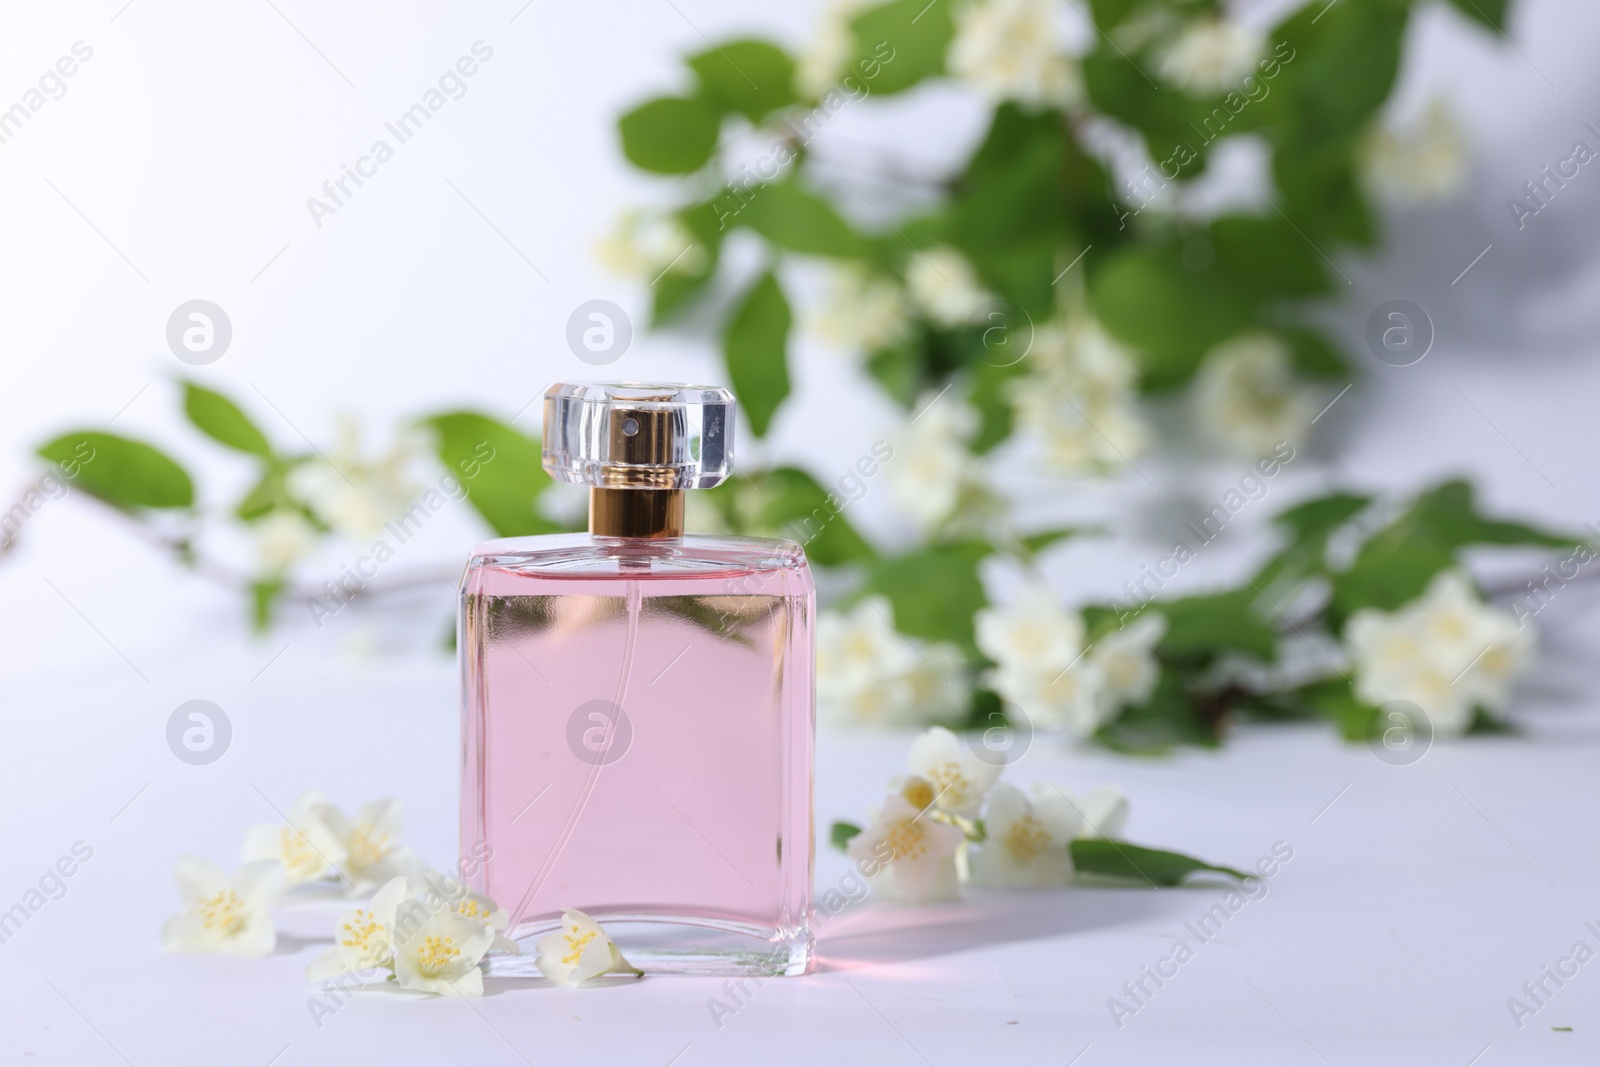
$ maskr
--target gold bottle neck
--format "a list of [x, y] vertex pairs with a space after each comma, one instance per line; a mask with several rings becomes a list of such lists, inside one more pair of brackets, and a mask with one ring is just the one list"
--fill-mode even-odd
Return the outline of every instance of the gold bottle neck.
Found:
[[650, 539], [677, 538], [684, 534], [684, 491], [679, 489], [604, 488], [590, 487], [589, 533], [596, 536]]

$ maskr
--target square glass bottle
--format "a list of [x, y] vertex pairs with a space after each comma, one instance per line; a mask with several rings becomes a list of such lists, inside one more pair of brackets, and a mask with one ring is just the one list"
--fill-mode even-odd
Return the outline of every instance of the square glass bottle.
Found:
[[675, 385], [557, 384], [545, 394], [543, 463], [554, 478], [591, 486], [590, 533], [499, 539], [476, 548], [462, 580], [458, 637], [463, 684], [461, 842], [469, 882], [504, 906], [524, 955], [491, 955], [490, 974], [533, 974], [533, 942], [559, 926], [561, 908], [580, 908], [603, 923], [629, 959], [647, 971], [701, 974], [799, 974], [811, 967], [813, 640], [814, 588], [802, 548], [790, 541], [684, 535], [683, 491], [717, 485], [730, 474], [734, 398], [724, 389]]

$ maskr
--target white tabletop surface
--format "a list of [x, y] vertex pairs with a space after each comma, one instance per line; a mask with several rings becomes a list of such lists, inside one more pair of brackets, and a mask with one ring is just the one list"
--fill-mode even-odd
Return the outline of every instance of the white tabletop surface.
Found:
[[[1394, 767], [1314, 726], [1242, 731], [1226, 749], [1151, 761], [1073, 750], [1041, 737], [1009, 775], [1085, 786], [1114, 779], [1133, 797], [1129, 838], [1244, 867], [1283, 844], [1294, 851], [1267, 887], [1203, 944], [1188, 927], [1225, 896], [1218, 886], [982, 893], [958, 903], [916, 908], [868, 899], [826, 923], [815, 974], [770, 981], [719, 1026], [707, 1002], [726, 996], [717, 980], [652, 976], [618, 988], [560, 989], [535, 980], [491, 981], [487, 997], [472, 1004], [363, 993], [317, 1025], [303, 969], [329, 931], [334, 907], [279, 909], [280, 950], [265, 960], [163, 955], [156, 928], [176, 904], [172, 860], [189, 851], [232, 864], [243, 829], [315, 784], [346, 805], [390, 793], [408, 807], [407, 839], [438, 865], [449, 863], [455, 844], [455, 677], [446, 658], [316, 659], [293, 646], [252, 683], [274, 650], [266, 645], [166, 667], [144, 663], [148, 686], [107, 654], [91, 669], [22, 683], [32, 711], [10, 717], [0, 804], [5, 812], [3, 906], [79, 840], [94, 849], [67, 887], [0, 948], [0, 1053], [8, 1063], [245, 1065], [404, 1062], [709, 1064], [716, 1063], [1443, 1064], [1594, 1063], [1600, 1022], [1600, 963], [1588, 963], [1519, 1028], [1506, 1003], [1581, 940], [1600, 948], [1600, 857], [1594, 846], [1600, 713], [1536, 694], [1524, 703], [1525, 736], [1437, 744], [1415, 765]], [[905, 759], [906, 735], [824, 735], [817, 764], [818, 825], [864, 814]], [[169, 668], [229, 712], [235, 738], [219, 763], [195, 768], [172, 757], [161, 733], [172, 703], [152, 694]], [[1182, 938], [1195, 953], [1118, 1026], [1108, 1005]], [[826, 848], [817, 855], [817, 886], [833, 885], [847, 864]], [[1550, 672], [1553, 688], [1581, 686], [1587, 667]]]

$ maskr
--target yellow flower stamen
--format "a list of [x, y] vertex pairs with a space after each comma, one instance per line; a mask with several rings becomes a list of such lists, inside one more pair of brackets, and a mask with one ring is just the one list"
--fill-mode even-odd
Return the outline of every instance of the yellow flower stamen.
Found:
[[359, 823], [351, 833], [349, 852], [351, 866], [359, 869], [372, 866], [379, 862], [390, 850], [390, 840], [388, 836], [377, 832], [374, 827], [367, 823]]
[[586, 933], [580, 933], [578, 927], [574, 926], [563, 937], [569, 948], [569, 954], [561, 959], [562, 964], [575, 965], [580, 960], [584, 950], [598, 935], [598, 931], [590, 931]]
[[971, 788], [971, 783], [962, 771], [959, 764], [954, 761], [949, 761], [929, 770], [926, 777], [938, 790], [939, 795], [950, 795], [954, 803], [957, 807], [967, 796]]
[[915, 819], [903, 819], [891, 824], [886, 833], [885, 839], [892, 849], [894, 862], [906, 859], [914, 860], [920, 858], [927, 850], [925, 830]]
[[456, 948], [450, 936], [426, 936], [418, 949], [420, 969], [425, 973], [432, 975], [444, 969], [457, 957], [461, 955], [460, 949]]
[[1022, 862], [1031, 862], [1050, 845], [1051, 835], [1033, 816], [1024, 816], [1011, 824], [1001, 836], [1001, 843], [1015, 858]]
[[291, 826], [280, 829], [279, 839], [280, 855], [285, 867], [292, 871], [300, 871], [308, 869], [319, 870], [327, 864], [313, 848], [305, 835]]
[[214, 896], [200, 900], [197, 905], [205, 929], [215, 929], [227, 937], [239, 932], [245, 924], [246, 910], [244, 903], [232, 889], [225, 889]]
[[357, 908], [351, 921], [343, 923], [341, 928], [347, 936], [340, 938], [339, 943], [342, 947], [355, 949], [361, 953], [364, 960], [373, 960], [386, 945], [381, 936], [386, 933], [386, 927], [378, 922], [366, 911]]

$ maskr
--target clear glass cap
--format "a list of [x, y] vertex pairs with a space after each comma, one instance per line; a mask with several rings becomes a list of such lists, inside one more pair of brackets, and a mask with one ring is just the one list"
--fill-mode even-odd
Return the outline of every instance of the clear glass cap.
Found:
[[556, 480], [605, 488], [680, 489], [715, 487], [730, 475], [735, 398], [727, 389], [709, 386], [612, 382], [608, 383], [555, 383], [544, 392], [542, 465]]

